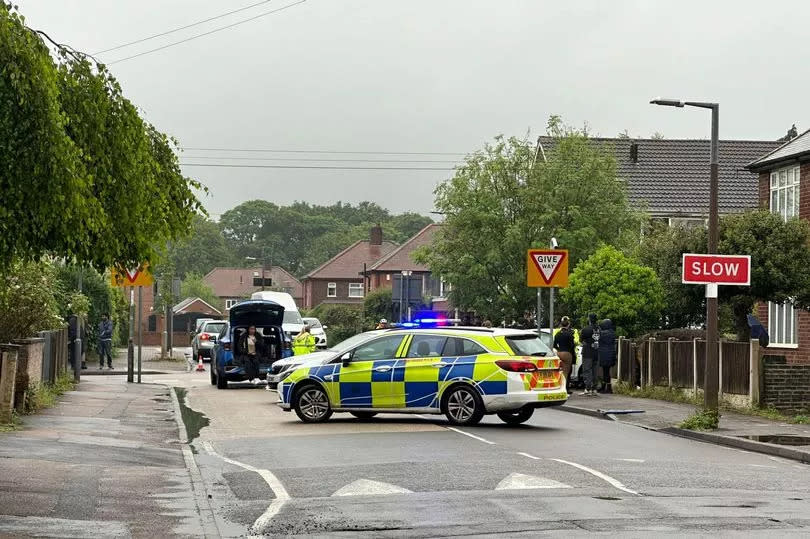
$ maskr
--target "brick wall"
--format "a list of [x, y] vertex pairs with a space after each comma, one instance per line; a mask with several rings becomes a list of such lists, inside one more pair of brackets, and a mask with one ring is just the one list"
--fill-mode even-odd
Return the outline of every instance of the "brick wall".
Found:
[[[363, 278], [358, 276], [358, 279], [345, 280], [335, 279], [308, 279], [305, 284], [306, 290], [305, 294], [306, 298], [306, 308], [313, 308], [323, 303], [361, 304], [365, 298], [349, 298], [349, 283], [356, 283], [363, 284]], [[327, 297], [328, 282], [334, 282], [337, 286], [336, 297]]]
[[766, 355], [763, 359], [763, 383], [761, 399], [762, 406], [775, 408], [781, 411], [792, 413], [800, 413], [810, 411], [810, 364], [806, 365], [790, 364], [784, 356]]
[[[764, 352], [768, 354], [783, 356], [790, 365], [810, 365], [810, 312], [801, 310], [798, 317], [798, 340], [799, 346], [795, 348], [778, 348], [770, 345]], [[799, 211], [800, 218], [810, 220], [810, 163], [805, 163], [800, 166], [800, 188]], [[764, 209], [769, 209], [770, 197], [770, 171], [760, 172], [759, 179], [759, 186], [760, 206]], [[768, 313], [767, 304], [762, 304], [757, 306], [757, 314], [760, 321], [768, 329]]]

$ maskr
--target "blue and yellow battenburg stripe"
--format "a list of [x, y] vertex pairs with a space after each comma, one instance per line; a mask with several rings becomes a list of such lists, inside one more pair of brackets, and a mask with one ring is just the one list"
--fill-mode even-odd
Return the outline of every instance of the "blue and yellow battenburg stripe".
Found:
[[[508, 374], [494, 363], [505, 356], [492, 354], [482, 354], [477, 356], [416, 358], [353, 362], [346, 368], [339, 363], [307, 368], [301, 368], [293, 372], [280, 387], [283, 401], [290, 402], [291, 390], [297, 382], [307, 379], [318, 381], [325, 389], [333, 407], [346, 408], [438, 408], [441, 395], [447, 386], [458, 381], [465, 381], [474, 385], [484, 397], [508, 394]], [[531, 358], [522, 358], [535, 364], [539, 370], [531, 373], [518, 373], [523, 382], [523, 391], [531, 391], [560, 387], [562, 378], [558, 359]], [[396, 355], [403, 356], [413, 336], [407, 335], [399, 346]], [[552, 400], [568, 397], [554, 394]]]

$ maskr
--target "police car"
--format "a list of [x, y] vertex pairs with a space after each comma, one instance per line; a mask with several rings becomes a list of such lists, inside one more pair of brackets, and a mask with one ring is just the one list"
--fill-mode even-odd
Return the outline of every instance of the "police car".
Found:
[[285, 411], [294, 410], [303, 422], [314, 423], [328, 420], [334, 412], [348, 412], [363, 420], [382, 412], [397, 413], [445, 414], [450, 423], [458, 425], [475, 425], [486, 414], [495, 414], [507, 424], [519, 424], [528, 420], [536, 408], [562, 405], [568, 398], [559, 360], [534, 332], [495, 328], [453, 328], [441, 328], [380, 330], [358, 335], [350, 339], [352, 346], [342, 346], [340, 350], [303, 356], [277, 375], [279, 404]]

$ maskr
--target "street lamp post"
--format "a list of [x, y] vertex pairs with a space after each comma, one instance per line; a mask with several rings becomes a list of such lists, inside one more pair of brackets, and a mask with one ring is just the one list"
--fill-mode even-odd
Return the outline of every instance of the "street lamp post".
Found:
[[[719, 234], [718, 187], [719, 163], [718, 151], [719, 117], [719, 103], [697, 102], [656, 98], [649, 103], [657, 105], [680, 107], [688, 106], [711, 109], [710, 179], [709, 192], [708, 254], [716, 254]], [[706, 327], [707, 331], [706, 340], [706, 359], [704, 377], [704, 405], [706, 409], [718, 410], [719, 371], [718, 366], [718, 289], [716, 284], [708, 284], [706, 288]]]

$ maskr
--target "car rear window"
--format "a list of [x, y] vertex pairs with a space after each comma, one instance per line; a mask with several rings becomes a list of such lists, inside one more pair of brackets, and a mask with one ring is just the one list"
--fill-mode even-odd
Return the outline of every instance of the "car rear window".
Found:
[[540, 356], [542, 357], [552, 355], [551, 350], [539, 337], [533, 334], [528, 334], [524, 335], [514, 335], [505, 338], [507, 343], [516, 355], [533, 356]]
[[226, 322], [221, 322], [219, 323], [209, 323], [204, 326], [204, 331], [211, 334], [215, 334], [220, 335], [226, 326]]

